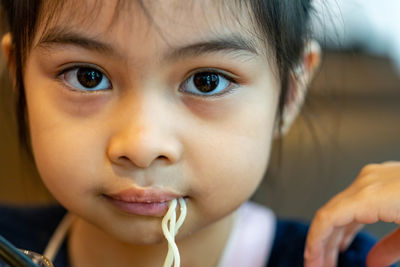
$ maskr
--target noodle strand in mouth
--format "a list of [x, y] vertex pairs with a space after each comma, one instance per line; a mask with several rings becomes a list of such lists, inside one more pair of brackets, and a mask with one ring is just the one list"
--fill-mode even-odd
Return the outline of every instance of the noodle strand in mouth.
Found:
[[173, 199], [169, 204], [169, 208], [162, 220], [162, 228], [164, 235], [168, 242], [168, 252], [166, 257], [164, 263], [163, 267], [169, 267], [173, 265], [175, 267], [180, 267], [180, 256], [178, 248], [175, 242], [175, 237], [183, 223], [185, 219], [187, 213], [187, 209], [185, 201], [183, 198], [179, 198], [180, 214], [178, 220], [176, 220], [176, 214], [177, 200]]

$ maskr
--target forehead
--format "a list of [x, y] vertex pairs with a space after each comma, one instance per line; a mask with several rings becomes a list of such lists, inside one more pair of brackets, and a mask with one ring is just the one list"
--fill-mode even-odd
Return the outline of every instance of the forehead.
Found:
[[[78, 32], [86, 34], [90, 37], [110, 40], [115, 43], [128, 44], [132, 45], [132, 42], [152, 41], [153, 44], [175, 45], [184, 42], [189, 43], [231, 34], [241, 35], [245, 37], [248, 42], [258, 42], [256, 36], [251, 17], [250, 9], [243, 0], [167, 0], [144, 1], [136, 0], [88, 0], [84, 1], [71, 0], [67, 1], [45, 1], [39, 19], [39, 25], [36, 37], [36, 43], [50, 30], [55, 28], [64, 32]], [[263, 45], [259, 45], [260, 50]]]

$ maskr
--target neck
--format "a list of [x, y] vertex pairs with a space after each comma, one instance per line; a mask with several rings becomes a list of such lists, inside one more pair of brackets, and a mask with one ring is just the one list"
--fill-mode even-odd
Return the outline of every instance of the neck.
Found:
[[[162, 266], [167, 252], [167, 243], [148, 245], [138, 245], [128, 244], [117, 239], [111, 235], [101, 230], [95, 226], [79, 218], [74, 223], [70, 232], [68, 246], [71, 265], [75, 267], [90, 266]], [[235, 216], [233, 213], [224, 218], [176, 242], [180, 252], [182, 266], [203, 267], [213, 267], [217, 265], [223, 251], [232, 229]]]

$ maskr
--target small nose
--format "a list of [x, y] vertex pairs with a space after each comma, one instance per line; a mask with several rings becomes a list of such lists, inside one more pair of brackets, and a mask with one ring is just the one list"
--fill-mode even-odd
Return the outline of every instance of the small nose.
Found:
[[111, 162], [117, 165], [128, 167], [133, 166], [140, 168], [147, 168], [156, 162], [169, 165], [179, 161], [182, 153], [182, 146], [173, 130], [173, 124], [159, 109], [151, 110], [146, 110], [136, 110], [135, 114], [131, 116], [121, 116], [116, 120], [118, 121], [116, 129], [109, 140], [107, 151], [108, 156]]

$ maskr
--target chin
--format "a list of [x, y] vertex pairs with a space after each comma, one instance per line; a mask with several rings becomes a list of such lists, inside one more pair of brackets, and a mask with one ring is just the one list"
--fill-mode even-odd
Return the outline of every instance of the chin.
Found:
[[134, 245], [156, 245], [167, 244], [167, 241], [164, 236], [163, 233], [156, 233], [148, 231], [149, 232], [136, 233], [128, 235], [126, 235], [128, 234], [115, 236], [117, 238], [126, 243]]
[[149, 245], [164, 244], [164, 243], [167, 244], [167, 241], [162, 233], [162, 235], [156, 235], [148, 234], [148, 233], [140, 237], [140, 240], [137, 240], [137, 244]]
[[161, 222], [160, 220], [152, 221], [143, 221], [135, 221], [127, 225], [121, 225], [119, 226], [115, 225], [111, 225], [111, 228], [107, 229], [102, 229], [108, 232], [116, 238], [122, 241], [130, 244], [141, 245], [151, 245], [162, 244], [167, 242], [162, 231]]

